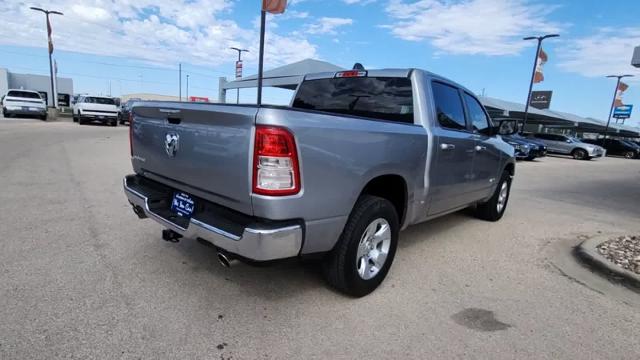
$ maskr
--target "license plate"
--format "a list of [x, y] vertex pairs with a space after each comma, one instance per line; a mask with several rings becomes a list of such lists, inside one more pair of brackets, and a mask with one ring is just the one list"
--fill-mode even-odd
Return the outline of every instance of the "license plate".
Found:
[[171, 210], [175, 212], [179, 215], [188, 218], [190, 218], [195, 208], [195, 202], [190, 195], [182, 192], [176, 192], [173, 197], [171, 208]]
[[31, 111], [38, 111], [39, 109], [35, 107], [32, 107], [28, 109]]
[[100, 119], [104, 119], [104, 116], [100, 115], [97, 117]]

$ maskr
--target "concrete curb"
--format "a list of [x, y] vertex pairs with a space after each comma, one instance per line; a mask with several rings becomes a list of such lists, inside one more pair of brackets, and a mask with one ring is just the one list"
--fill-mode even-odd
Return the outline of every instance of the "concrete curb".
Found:
[[574, 248], [573, 253], [581, 262], [585, 264], [593, 270], [598, 272], [613, 282], [619, 283], [636, 291], [640, 292], [640, 275], [620, 267], [608, 260], [597, 251], [596, 247], [603, 242], [608, 240], [610, 236], [597, 236], [584, 241]]

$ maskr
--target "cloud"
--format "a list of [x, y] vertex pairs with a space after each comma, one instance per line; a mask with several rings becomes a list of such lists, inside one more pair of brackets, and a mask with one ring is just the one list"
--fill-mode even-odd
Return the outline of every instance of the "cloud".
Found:
[[361, 5], [365, 5], [376, 2], [378, 0], [341, 0], [348, 5], [358, 4]]
[[569, 40], [558, 56], [560, 60], [559, 66], [564, 70], [589, 77], [599, 77], [614, 74], [624, 74], [629, 73], [639, 75], [637, 69], [633, 68], [630, 64], [634, 48], [640, 45], [640, 27], [629, 28], [601, 28], [595, 34], [585, 37]]
[[556, 8], [548, 5], [536, 5], [524, 0], [460, 0], [456, 1], [434, 0], [407, 1], [403, 0], [391, 0], [385, 9], [387, 13], [396, 23], [382, 26], [391, 31], [396, 37], [410, 41], [429, 41], [431, 45], [445, 53], [456, 54], [479, 54], [492, 56], [516, 54], [531, 44], [522, 40], [522, 36], [559, 32], [560, 26], [547, 20], [546, 16]]
[[[110, 1], [88, 0], [80, 4], [73, 0], [43, 0], [40, 4], [43, 8], [63, 9], [65, 16], [52, 16], [52, 24], [55, 49], [91, 54], [142, 60], [153, 63], [171, 65], [182, 62], [198, 65], [215, 66], [234, 60], [233, 53], [227, 49], [231, 46], [241, 46], [251, 50], [243, 57], [248, 61], [257, 61], [259, 29], [254, 26], [243, 27], [229, 18], [232, 10], [233, 2], [229, 0], [114, 0]], [[20, 2], [0, 2], [0, 45], [46, 47], [46, 31], [42, 14], [30, 10]], [[317, 56], [317, 48], [305, 38], [303, 34], [279, 36], [275, 22], [268, 30], [265, 60], [267, 67], [275, 66]], [[303, 18], [305, 14], [296, 11], [295, 17]]]
[[338, 28], [353, 24], [353, 20], [349, 18], [322, 17], [315, 23], [308, 26], [306, 30], [307, 34], [329, 34], [333, 35], [337, 34], [337, 30]]

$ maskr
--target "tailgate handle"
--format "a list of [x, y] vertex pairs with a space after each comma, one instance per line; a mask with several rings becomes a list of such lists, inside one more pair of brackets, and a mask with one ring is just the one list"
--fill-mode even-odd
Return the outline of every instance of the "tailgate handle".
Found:
[[169, 116], [168, 115], [167, 120], [170, 124], [176, 124], [176, 125], [181, 123], [181, 118], [176, 116]]

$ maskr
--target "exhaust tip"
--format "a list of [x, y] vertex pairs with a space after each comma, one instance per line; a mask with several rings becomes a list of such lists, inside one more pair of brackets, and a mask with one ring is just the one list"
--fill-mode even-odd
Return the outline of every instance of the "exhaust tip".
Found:
[[219, 262], [223, 267], [230, 268], [232, 259], [231, 259], [226, 255], [220, 252], [218, 252], [217, 257]]

